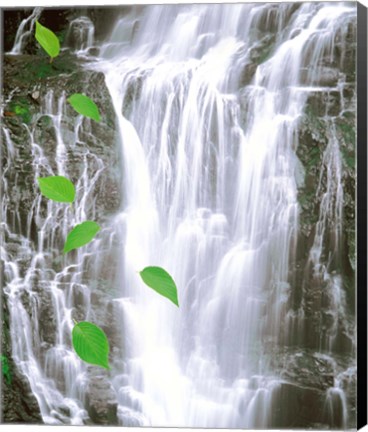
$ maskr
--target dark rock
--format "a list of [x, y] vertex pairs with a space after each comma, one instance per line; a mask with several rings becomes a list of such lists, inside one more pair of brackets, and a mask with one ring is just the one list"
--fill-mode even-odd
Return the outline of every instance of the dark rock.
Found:
[[293, 39], [301, 33], [302, 29], [300, 28], [296, 29], [295, 29], [291, 32], [290, 37], [290, 39]]
[[296, 151], [297, 156], [304, 168], [306, 174], [305, 179], [304, 186], [298, 190], [298, 200], [301, 208], [300, 219], [300, 230], [302, 234], [309, 242], [314, 226], [318, 220], [319, 213], [318, 202], [318, 197], [316, 197], [316, 191], [318, 186], [319, 176], [322, 161], [323, 153], [327, 145], [326, 124], [324, 120], [319, 118], [310, 112], [301, 119], [299, 130], [299, 142]]
[[76, 51], [87, 48], [88, 38], [90, 32], [94, 33], [94, 26], [92, 22], [89, 18], [85, 16], [81, 16], [73, 20], [70, 24], [66, 35], [65, 42], [67, 46]]
[[[89, 292], [88, 288], [80, 284], [73, 283], [70, 288], [72, 291], [73, 304], [78, 305], [85, 305], [86, 301], [89, 297]], [[68, 285], [70, 284], [65, 284]]]
[[82, 8], [78, 9], [78, 16], [82, 15], [86, 15], [90, 18], [94, 25], [95, 29], [95, 39], [100, 41], [105, 39], [106, 37], [110, 35], [111, 27], [116, 20], [117, 14], [120, 17], [124, 16], [130, 13], [132, 9], [132, 7], [138, 11], [143, 9], [144, 5], [133, 5], [135, 6], [119, 4], [119, 6], [99, 7], [95, 7], [91, 6], [87, 8]]
[[271, 33], [264, 36], [253, 45], [249, 51], [249, 58], [254, 64], [258, 65], [262, 63], [267, 60], [271, 53], [274, 47], [275, 41], [276, 40], [275, 33]]
[[239, 91], [238, 95], [238, 99], [240, 107], [240, 124], [245, 130], [249, 119], [249, 106], [251, 95], [251, 91], [250, 87], [244, 87]]
[[255, 63], [249, 63], [245, 65], [244, 66], [239, 79], [239, 86], [242, 87], [247, 85], [251, 82], [253, 78], [257, 68], [257, 64]]
[[[272, 399], [270, 411], [270, 423], [274, 429], [296, 429], [298, 428], [309, 429], [318, 424], [323, 426], [322, 429], [330, 429], [330, 423], [325, 409], [326, 399], [326, 393], [312, 388], [308, 388], [295, 384], [285, 382], [278, 385], [272, 392]], [[341, 423], [337, 426], [342, 427]]]
[[102, 375], [97, 375], [90, 378], [86, 393], [86, 409], [91, 419], [95, 424], [104, 425], [118, 425], [117, 410], [118, 403], [117, 400], [116, 393], [109, 382], [106, 376]]
[[357, 367], [349, 367], [343, 371], [339, 376], [340, 386], [345, 393], [346, 397], [347, 405], [347, 411], [352, 413], [350, 417], [350, 421], [347, 425], [347, 429], [352, 429], [356, 428], [355, 417], [356, 419], [357, 401]]
[[267, 3], [261, 11], [258, 17], [257, 22], [257, 29], [261, 32], [269, 32], [276, 33], [280, 30], [279, 28], [280, 20], [283, 20], [285, 27], [292, 16], [295, 12], [301, 5], [296, 3], [291, 3], [285, 4], [281, 7], [275, 5], [271, 3]]
[[100, 52], [100, 48], [98, 47], [92, 47], [88, 49], [88, 55], [91, 56], [97, 57], [98, 56]]
[[336, 87], [340, 77], [340, 72], [338, 69], [329, 67], [320, 67], [316, 68], [303, 68], [300, 72], [300, 83], [303, 85], [307, 85], [325, 87]]
[[337, 34], [334, 43], [334, 55], [335, 63], [345, 75], [345, 81], [348, 82], [354, 83], [356, 79], [356, 58], [357, 36], [357, 18], [356, 14], [352, 14], [349, 19], [346, 21]]
[[[106, 87], [103, 74], [85, 70], [81, 71], [76, 65], [78, 61], [68, 53], [61, 53], [51, 66], [42, 59], [32, 56], [6, 56], [4, 74], [5, 95], [16, 87], [18, 89], [7, 108], [11, 113], [20, 101], [27, 100], [27, 106], [30, 116], [27, 120], [30, 128], [34, 128], [34, 136], [37, 143], [42, 149], [50, 162], [52, 168], [56, 170], [56, 133], [52, 119], [47, 116], [36, 116], [40, 109], [38, 101], [43, 99], [49, 88], [54, 88], [54, 99], [63, 92], [68, 94], [84, 91], [85, 84], [89, 83], [88, 93], [101, 109], [102, 119], [100, 123], [93, 122], [89, 127], [87, 120], [82, 139], [91, 151], [103, 160], [108, 169], [100, 176], [96, 183], [96, 197], [101, 203], [97, 210], [97, 217], [105, 217], [110, 213], [114, 212], [120, 207], [120, 170], [115, 147], [106, 143], [115, 144], [115, 115], [108, 91]], [[13, 231], [26, 235], [28, 224], [27, 220], [29, 211], [38, 191], [35, 184], [32, 163], [32, 148], [28, 144], [29, 138], [27, 130], [22, 124], [24, 119], [16, 116], [4, 117], [4, 125], [9, 129], [11, 138], [14, 142], [17, 155], [17, 161], [14, 167], [17, 171], [8, 170], [7, 174], [8, 178], [10, 202], [8, 206], [9, 218], [17, 223], [19, 219], [13, 216], [18, 211], [20, 215], [20, 224], [11, 227]], [[72, 181], [78, 179], [83, 171], [85, 162], [85, 150], [83, 146], [78, 146], [69, 151], [71, 177]], [[64, 140], [67, 144], [73, 139], [74, 125], [69, 119], [75, 118], [75, 112], [70, 106], [66, 105], [68, 116], [63, 126]], [[42, 71], [44, 66], [48, 68], [41, 82], [38, 67]], [[34, 235], [33, 240], [37, 243], [37, 231], [33, 226], [32, 231]], [[39, 95], [36, 101], [32, 96], [36, 88]], [[23, 80], [27, 69], [27, 80]], [[34, 219], [29, 222], [34, 226]], [[90, 158], [90, 164], [95, 162]], [[27, 95], [25, 100], [23, 94]]]
[[285, 362], [285, 366], [281, 376], [288, 381], [299, 384], [303, 387], [310, 387], [323, 392], [334, 385], [334, 367], [330, 360], [321, 356], [310, 354], [306, 352], [301, 352], [288, 356]]
[[[314, 70], [310, 69], [311, 75], [307, 77], [307, 71], [302, 71], [303, 84], [324, 87], [318, 90], [314, 89], [308, 93], [304, 114], [300, 119], [297, 133], [298, 137], [297, 156], [305, 171], [305, 183], [298, 183], [299, 221], [299, 230], [295, 257], [290, 261], [289, 278], [291, 287], [290, 296], [291, 315], [293, 316], [287, 343], [320, 350], [322, 346], [336, 353], [348, 353], [352, 351], [354, 334], [351, 323], [355, 314], [353, 304], [355, 300], [354, 282], [355, 250], [355, 181], [356, 177], [355, 166], [355, 117], [356, 95], [355, 84], [344, 82], [348, 70], [342, 66], [344, 59], [342, 51], [332, 59], [324, 59], [318, 67], [316, 76]], [[330, 140], [338, 141], [342, 166], [341, 180], [344, 193], [344, 216], [342, 229], [341, 248], [342, 253], [334, 255], [328, 254], [327, 250], [334, 250], [333, 245], [334, 240], [333, 223], [328, 220], [323, 242], [321, 262], [331, 277], [323, 278], [316, 274], [309, 259], [320, 216], [321, 202], [327, 186], [327, 170], [325, 164], [325, 151]], [[341, 294], [346, 300], [344, 313], [337, 312], [334, 297], [334, 283], [338, 284]], [[355, 50], [354, 43], [344, 41], [344, 54]], [[335, 87], [339, 81], [339, 90], [325, 87]]]
[[306, 103], [306, 110], [309, 110], [319, 117], [328, 116], [338, 116], [340, 113], [342, 108], [341, 105], [341, 101], [340, 92], [336, 90], [329, 91], [314, 91], [309, 93], [308, 99]]

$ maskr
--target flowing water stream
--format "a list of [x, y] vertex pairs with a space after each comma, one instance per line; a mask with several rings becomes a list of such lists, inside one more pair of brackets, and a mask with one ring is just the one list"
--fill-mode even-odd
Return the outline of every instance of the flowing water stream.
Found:
[[35, 25], [36, 20], [38, 19], [41, 13], [42, 9], [41, 7], [36, 7], [33, 11], [27, 18], [23, 19], [19, 27], [15, 36], [15, 39], [13, 47], [10, 53], [14, 55], [21, 54], [23, 50], [25, 43], [32, 35]]
[[[296, 154], [299, 121], [310, 91], [318, 91], [319, 60], [333, 55], [336, 35], [346, 32], [345, 22], [356, 13], [353, 4], [303, 3], [297, 9], [291, 4], [182, 5], [134, 7], [129, 14], [117, 18], [110, 36], [100, 46], [100, 52], [86, 67], [103, 72], [116, 115], [117, 151], [121, 156], [122, 202], [120, 211], [107, 221], [99, 240], [77, 253], [73, 259], [63, 258], [64, 269], [56, 271], [50, 265], [49, 252], [57, 250], [69, 226], [94, 217], [95, 201], [92, 190], [103, 169], [103, 162], [86, 149], [84, 168], [77, 186], [79, 198], [73, 209], [49, 201], [46, 213], [42, 211], [40, 196], [30, 211], [25, 234], [17, 219], [4, 221], [9, 235], [16, 237], [20, 250], [32, 258], [24, 275], [4, 250], [6, 290], [9, 299], [14, 360], [29, 379], [46, 424], [82, 424], [87, 417], [84, 405], [87, 376], [90, 371], [71, 351], [72, 311], [78, 298], [85, 310], [84, 319], [91, 318], [91, 290], [82, 275], [90, 262], [97, 278], [101, 246], [117, 240], [120, 249], [114, 312], [117, 318], [116, 330], [124, 354], [113, 357], [110, 380], [117, 394], [119, 422], [128, 425], [240, 428], [273, 428], [271, 412], [283, 381], [266, 352], [266, 344], [288, 344], [303, 334], [303, 301], [298, 313], [290, 309], [289, 261], [296, 253], [299, 211], [298, 190], [304, 174]], [[345, 319], [347, 309], [340, 277], [330, 273], [321, 259], [326, 229], [334, 225], [332, 255], [341, 253], [342, 202], [341, 159], [333, 118], [325, 151], [318, 193], [323, 196], [309, 261], [315, 275], [325, 280], [334, 302], [335, 333], [321, 338], [320, 349], [327, 357], [334, 347], [339, 319]], [[78, 117], [74, 135], [66, 140], [63, 125], [65, 95], [58, 100], [50, 89], [42, 105], [42, 114], [50, 117], [56, 131], [56, 165], [45, 156], [31, 129], [29, 133], [35, 182], [40, 173], [68, 175], [67, 150], [83, 143], [84, 126]], [[178, 287], [179, 309], [143, 285], [137, 273], [148, 264], [162, 266], [171, 273]], [[29, 281], [37, 276], [39, 287], [47, 287], [56, 321], [55, 343], [46, 350], [45, 358], [40, 359], [40, 296]], [[246, 108], [240, 106], [238, 92], [245, 66], [258, 42], [261, 26], [272, 26], [275, 36], [246, 89]], [[337, 378], [326, 392], [326, 414], [334, 426], [334, 415], [342, 419], [336, 426], [347, 426], [346, 398]], [[88, 50], [94, 43], [92, 22], [83, 16], [72, 22], [69, 32], [79, 33], [79, 43], [72, 47], [80, 56], [88, 56]], [[8, 168], [17, 157], [9, 132], [5, 129]], [[25, 311], [20, 297], [25, 290], [32, 300], [32, 317]], [[33, 218], [39, 231], [36, 250], [29, 240]], [[3, 214], [7, 213], [6, 177], [4, 172]]]

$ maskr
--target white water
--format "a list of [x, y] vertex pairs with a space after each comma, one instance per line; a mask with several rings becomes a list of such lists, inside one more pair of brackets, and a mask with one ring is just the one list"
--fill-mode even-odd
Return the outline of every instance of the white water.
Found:
[[[312, 64], [317, 64], [321, 56], [332, 53], [334, 37], [346, 15], [352, 13], [351, 7], [304, 4], [283, 34], [270, 59], [259, 67], [249, 91], [247, 127], [245, 131], [240, 127], [238, 102], [234, 93], [240, 72], [239, 67], [252, 43], [252, 32], [269, 6], [235, 5], [231, 6], [149, 7], [143, 15], [138, 31], [133, 32], [135, 17], [123, 18], [100, 54], [107, 59], [101, 64], [120, 125], [126, 200], [123, 212], [126, 232], [122, 309], [122, 330], [128, 328], [133, 332], [126, 335], [127, 362], [124, 372], [128, 382], [120, 390], [125, 411], [122, 415], [123, 424], [129, 424], [132, 413], [126, 411], [126, 406], [134, 410], [139, 400], [139, 420], [144, 412], [143, 424], [162, 426], [233, 427], [269, 427], [267, 412], [273, 385], [273, 372], [262, 365], [260, 338], [277, 341], [284, 324], [289, 288], [287, 281], [289, 257], [297, 229], [298, 212], [296, 180], [295, 131], [308, 93], [300, 91], [300, 72], [306, 61], [303, 55], [306, 46], [312, 46]], [[148, 292], [137, 280], [135, 271], [152, 264], [166, 267], [177, 281], [181, 306], [179, 311]], [[313, 252], [321, 253], [324, 222], [331, 210], [332, 196], [336, 196], [337, 228], [341, 227], [341, 175], [335, 141], [331, 141], [325, 156], [330, 181], [322, 207]], [[128, 120], [122, 111], [125, 96], [138, 78], [143, 80]], [[249, 389], [249, 382], [256, 373], [265, 376], [255, 391]], [[284, 9], [280, 7], [278, 19], [281, 27]], [[292, 40], [290, 36], [297, 28], [302, 31]], [[320, 259], [316, 256], [313, 262], [317, 268]], [[248, 407], [245, 412], [239, 409], [242, 404]]]
[[[120, 422], [125, 425], [258, 428], [272, 427], [269, 415], [274, 391], [282, 381], [270, 366], [265, 353], [265, 344], [276, 344], [290, 328], [288, 269], [290, 256], [295, 252], [298, 223], [297, 183], [299, 162], [296, 156], [298, 122], [317, 72], [310, 72], [301, 87], [300, 74], [310, 59], [315, 66], [322, 56], [332, 55], [334, 38], [348, 16], [355, 13], [353, 6], [305, 3], [288, 19], [288, 5], [278, 5], [276, 16], [269, 5], [224, 5], [150, 6], [118, 20], [108, 41], [101, 46], [100, 60], [91, 67], [104, 71], [116, 114], [122, 158], [123, 188], [123, 206], [106, 230], [119, 235], [122, 250], [119, 274], [120, 294], [115, 301], [124, 355], [123, 361], [115, 358], [112, 382], [118, 396]], [[86, 414], [82, 404], [87, 376], [85, 367], [70, 350], [71, 315], [74, 283], [84, 290], [86, 320], [90, 312], [88, 287], [83, 285], [81, 275], [87, 254], [78, 253], [75, 269], [70, 265], [47, 277], [57, 321], [56, 345], [47, 351], [43, 372], [37, 358], [37, 317], [30, 323], [17, 296], [19, 289], [28, 290], [30, 276], [38, 266], [46, 274], [45, 257], [59, 235], [92, 213], [86, 206], [93, 196], [93, 185], [100, 170], [91, 179], [87, 164], [78, 186], [82, 194], [74, 214], [60, 205], [50, 203], [46, 219], [38, 217], [41, 239], [39, 248], [25, 276], [20, 276], [16, 265], [8, 260], [6, 269], [10, 282], [7, 289], [11, 307], [14, 358], [26, 374], [39, 401], [45, 423], [55, 423], [62, 403], [71, 409], [70, 419], [60, 420], [81, 425]], [[336, 220], [336, 249], [341, 235], [341, 160], [333, 131], [323, 158], [328, 180], [310, 258], [315, 271], [332, 280], [329, 287], [336, 301], [336, 312], [344, 314], [344, 301], [340, 281], [321, 268], [321, 251], [327, 217]], [[237, 90], [242, 70], [257, 40], [256, 28], [267, 18], [277, 23], [277, 39], [268, 59], [258, 67], [253, 81], [247, 88], [246, 126], [242, 123]], [[179, 309], [143, 285], [137, 272], [147, 265], [161, 265], [172, 274], [178, 286]], [[45, 103], [57, 131], [57, 173], [67, 175], [66, 148], [80, 140], [78, 127], [72, 144], [65, 144], [62, 133], [63, 97], [56, 102], [50, 92]], [[326, 410], [332, 419], [334, 407], [342, 403], [342, 428], [346, 420], [345, 396], [337, 384], [326, 393]], [[50, 165], [30, 133], [34, 154], [35, 179], [42, 168], [52, 174]], [[76, 51], [84, 55], [93, 42], [91, 29], [87, 28]], [[69, 272], [74, 276], [63, 292], [59, 284]], [[60, 375], [65, 388], [58, 391], [51, 379]], [[334, 335], [320, 347], [332, 349]], [[55, 213], [64, 216], [62, 226], [56, 222]], [[23, 327], [36, 335], [31, 345], [32, 335], [20, 332]], [[297, 329], [304, 324], [301, 318], [292, 322]], [[39, 216], [39, 198], [32, 210]], [[98, 244], [89, 248], [89, 254], [98, 251]], [[8, 149], [14, 148], [9, 137]]]

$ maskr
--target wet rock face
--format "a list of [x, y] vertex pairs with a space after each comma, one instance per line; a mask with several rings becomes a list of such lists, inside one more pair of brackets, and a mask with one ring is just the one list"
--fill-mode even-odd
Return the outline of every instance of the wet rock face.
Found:
[[319, 391], [324, 391], [333, 386], [334, 384], [334, 368], [331, 360], [317, 355], [305, 352], [302, 352], [290, 355], [285, 359], [286, 364], [281, 376], [285, 379], [299, 384], [304, 387], [311, 387]]
[[[355, 185], [356, 181], [355, 162], [356, 139], [355, 122], [356, 101], [355, 78], [356, 37], [355, 30], [356, 24], [353, 18], [347, 25], [347, 33], [339, 32], [336, 38], [333, 56], [324, 56], [315, 69], [302, 69], [301, 78], [304, 85], [313, 87], [307, 97], [304, 113], [299, 122], [297, 156], [305, 169], [305, 180], [303, 185], [298, 188], [298, 199], [300, 208], [298, 244], [295, 268], [290, 271], [293, 280], [294, 293], [292, 297], [293, 307], [296, 311], [300, 306], [303, 298], [305, 335], [298, 340], [311, 348], [319, 349], [321, 341], [337, 332], [339, 342], [329, 347], [340, 353], [351, 352], [354, 339], [349, 321], [353, 321], [354, 308], [355, 234]], [[343, 200], [340, 254], [330, 255], [336, 244], [334, 231], [336, 222], [327, 218], [323, 242], [321, 261], [332, 277], [328, 282], [314, 274], [309, 258], [318, 227], [323, 197], [327, 192], [328, 176], [336, 175], [335, 168], [328, 167], [325, 153], [330, 140], [336, 140], [339, 148], [339, 158], [341, 162], [341, 181]], [[333, 294], [337, 289], [331, 286], [340, 278], [339, 283], [342, 291], [342, 302], [346, 301], [346, 315], [344, 319], [335, 312]]]
[[300, 81], [301, 85], [310, 85], [320, 87], [335, 87], [337, 84], [341, 75], [340, 70], [336, 68], [325, 66], [314, 68], [303, 68], [300, 72]]
[[88, 39], [93, 28], [93, 24], [91, 20], [87, 17], [81, 17], [76, 19], [70, 24], [68, 32], [66, 36], [66, 42], [67, 46], [74, 50], [78, 50], [85, 49], [85, 44]]
[[239, 86], [242, 87], [250, 84], [253, 79], [258, 66], [259, 65], [267, 60], [271, 54], [275, 46], [276, 37], [274, 33], [267, 33], [262, 37], [253, 43], [246, 56], [245, 59], [242, 71], [239, 78]]
[[[8, 136], [2, 130], [2, 169], [7, 189], [6, 222], [9, 229], [5, 235], [6, 247], [9, 259], [17, 264], [21, 277], [25, 276], [30, 267], [33, 251], [38, 250], [39, 232], [37, 217], [46, 218], [48, 205], [44, 199], [38, 216], [32, 209], [39, 192], [36, 182], [33, 164], [35, 148], [31, 145], [30, 132], [55, 173], [59, 171], [56, 163], [57, 131], [49, 114], [45, 114], [45, 100], [52, 91], [51, 103], [53, 115], [57, 112], [57, 104], [63, 94], [86, 93], [99, 106], [102, 119], [99, 124], [83, 118], [79, 136], [80, 141], [75, 144], [75, 121], [77, 114], [65, 100], [62, 119], [62, 130], [68, 162], [68, 176], [76, 184], [83, 174], [87, 163], [91, 178], [102, 169], [96, 180], [93, 190], [94, 201], [87, 205], [87, 217], [93, 217], [101, 224], [121, 207], [121, 168], [116, 144], [115, 115], [103, 74], [86, 70], [76, 57], [63, 51], [51, 66], [45, 56], [28, 55], [5, 57], [4, 68], [4, 87], [5, 113], [3, 124]], [[45, 366], [46, 351], [54, 346], [57, 332], [56, 313], [51, 290], [45, 274], [40, 277], [39, 269], [35, 269], [34, 273], [30, 275], [29, 288], [31, 295], [25, 290], [19, 293], [20, 301], [33, 322], [39, 325], [39, 340], [35, 341], [35, 350], [41, 365]], [[9, 360], [13, 380], [11, 386], [3, 394], [4, 422], [43, 423], [37, 401], [32, 394], [27, 379], [21, 375], [12, 359], [9, 335], [3, 350]], [[111, 274], [115, 274], [113, 268], [119, 255], [113, 248], [106, 245], [105, 252], [99, 252], [100, 262], [104, 267], [105, 274], [101, 272], [100, 278], [105, 278], [103, 285], [100, 279], [96, 280], [95, 295], [91, 300], [93, 321], [102, 325], [109, 316], [109, 294], [105, 292], [106, 285], [111, 292]], [[97, 379], [97, 393], [92, 391], [89, 399], [91, 416], [99, 424], [116, 424], [116, 407], [110, 394]], [[55, 250], [51, 250], [45, 264], [49, 270], [47, 278], [62, 270], [63, 262], [60, 251], [63, 245], [63, 237], [57, 228]], [[79, 306], [73, 309], [73, 319], [84, 320], [86, 315], [83, 287], [74, 286], [75, 303]], [[57, 285], [58, 290], [66, 291], [71, 289], [69, 276]], [[95, 264], [91, 262], [90, 269], [84, 278], [85, 287], [90, 285]], [[62, 392], [64, 387], [64, 377], [55, 377], [55, 384]], [[19, 235], [29, 239], [29, 246], [25, 247]], [[51, 175], [41, 168], [40, 175]], [[12, 146], [7, 146], [7, 138], [11, 138]], [[3, 290], [3, 304], [7, 304]], [[113, 332], [110, 328], [111, 338], [113, 342]]]
[[[344, 427], [355, 428], [355, 402], [356, 397], [354, 393], [356, 386], [354, 368], [348, 368], [349, 360], [348, 356], [336, 359], [328, 355], [318, 353], [314, 350], [289, 348], [282, 347], [275, 351], [271, 361], [274, 368], [279, 369], [281, 380], [273, 386], [270, 396], [271, 402], [269, 423], [273, 428], [288, 429], [294, 429], [298, 428], [323, 430], [340, 429]], [[347, 412], [343, 412], [341, 391], [344, 391], [347, 398]], [[340, 388], [336, 388], [336, 380], [341, 384]], [[344, 370], [340, 375], [339, 370]]]
[[[334, 232], [335, 226], [333, 221], [327, 221], [323, 248], [321, 258], [329, 272], [342, 276], [342, 283], [349, 313], [354, 313], [354, 305], [355, 233], [355, 184], [356, 180], [355, 165], [355, 117], [353, 113], [356, 104], [353, 99], [344, 99], [341, 92], [332, 90], [311, 94], [307, 102], [305, 113], [300, 122], [299, 129], [299, 141], [296, 153], [305, 170], [305, 178], [304, 185], [298, 189], [300, 210], [299, 217], [300, 226], [296, 262], [296, 267], [293, 273], [295, 288], [302, 287], [304, 293], [307, 330], [305, 332], [307, 346], [318, 349], [321, 338], [321, 328], [328, 332], [335, 324], [333, 319], [328, 319], [329, 311], [335, 308], [329, 306], [334, 299], [328, 297], [330, 291], [327, 282], [315, 276], [308, 260], [315, 237], [320, 214], [323, 197], [327, 190], [327, 175], [331, 175], [326, 164], [325, 153], [330, 139], [336, 139], [339, 146], [341, 165], [341, 183], [343, 190], [343, 221], [340, 250], [341, 255], [332, 256], [327, 252], [334, 249]], [[353, 337], [349, 343], [340, 344], [336, 349], [351, 352]], [[349, 331], [340, 323], [340, 339], [345, 340]], [[299, 308], [300, 304], [297, 300], [293, 307]], [[342, 104], [347, 109], [342, 111]]]
[[[11, 350], [10, 327], [8, 306], [6, 297], [3, 290], [1, 290], [2, 322], [1, 328], [2, 340], [1, 353], [7, 360], [9, 367], [9, 381], [2, 373], [1, 377], [2, 381], [1, 386], [1, 399], [0, 422], [9, 423], [22, 423], [41, 424], [43, 422], [37, 400], [31, 391], [27, 378], [20, 373], [13, 360], [11, 354]], [[3, 280], [3, 261], [1, 261], [1, 280]]]
[[118, 403], [117, 400], [116, 393], [108, 380], [104, 375], [91, 376], [86, 393], [86, 409], [93, 423], [99, 425], [118, 425], [117, 410]]
[[[87, 119], [83, 120], [85, 123], [81, 137], [95, 155], [103, 160], [105, 167], [95, 186], [98, 203], [98, 216], [103, 217], [117, 210], [120, 206], [119, 171], [119, 163], [115, 146], [116, 140], [114, 125], [115, 118], [109, 95], [104, 82], [103, 74], [90, 71], [84, 71], [73, 56], [61, 54], [50, 68], [47, 61], [29, 56], [5, 57], [4, 90], [5, 98], [12, 91], [12, 95], [5, 108], [7, 114], [4, 119], [4, 125], [10, 130], [10, 138], [14, 141], [15, 150], [18, 154], [14, 164], [7, 174], [11, 202], [8, 207], [9, 219], [13, 218], [18, 206], [21, 217], [26, 217], [37, 192], [33, 186], [32, 152], [27, 127], [34, 131], [34, 138], [56, 169], [55, 157], [57, 140], [56, 131], [48, 115], [39, 115], [41, 108], [40, 104], [50, 89], [52, 89], [55, 102], [63, 93], [67, 95], [79, 92], [87, 92], [100, 108], [102, 119], [101, 123], [91, 122]], [[76, 181], [83, 171], [85, 150], [82, 145], [68, 151], [71, 180]], [[68, 133], [73, 140], [74, 128], [73, 121], [66, 120], [75, 118], [76, 113], [65, 101], [66, 118], [63, 126], [65, 143], [68, 143]], [[27, 119], [16, 112], [21, 100], [28, 115]], [[23, 229], [27, 225], [23, 223], [13, 229]], [[25, 74], [28, 68], [35, 73]], [[6, 147], [3, 153], [9, 157], [8, 151]], [[8, 160], [4, 158], [3, 165]]]
[[[274, 428], [279, 429], [303, 428], [320, 429], [328, 429], [326, 422], [326, 416], [324, 408], [326, 400], [326, 394], [310, 388], [304, 388], [293, 383], [285, 383], [280, 384], [273, 392], [273, 400], [274, 402], [270, 411], [271, 417], [270, 422]], [[312, 424], [310, 419], [314, 419]]]
[[[297, 344], [319, 350], [322, 343], [327, 350], [328, 340], [336, 339], [329, 348], [341, 353], [351, 352], [354, 338], [351, 324], [354, 320], [355, 222], [355, 144], [356, 134], [355, 127], [356, 93], [355, 85], [356, 29], [355, 17], [336, 36], [333, 55], [324, 55], [314, 67], [308, 64], [308, 48], [306, 54], [306, 60], [299, 72], [299, 82], [305, 89], [306, 100], [303, 114], [299, 119], [296, 131], [296, 180], [298, 191], [299, 217], [299, 227], [296, 252], [295, 256], [291, 256], [289, 265], [290, 299], [290, 306], [295, 316], [302, 314], [297, 320], [302, 323], [297, 335], [293, 330], [289, 336], [282, 339], [288, 344]], [[327, 281], [316, 275], [310, 261], [310, 255], [317, 232], [323, 198], [327, 192], [328, 176], [336, 175], [328, 165], [326, 151], [331, 140], [337, 140], [341, 162], [341, 184], [343, 191], [343, 210], [340, 245], [340, 253], [330, 254], [336, 246], [335, 229], [335, 221], [328, 216], [324, 235], [321, 262], [332, 276], [331, 280]], [[263, 26], [262, 31], [267, 33], [259, 36], [259, 40], [251, 49], [241, 76], [238, 96], [241, 109], [240, 113], [242, 126], [246, 130], [249, 115], [248, 111], [250, 84], [257, 68], [267, 57], [267, 50], [272, 51], [273, 38], [267, 32], [269, 27]], [[341, 302], [346, 301], [346, 317], [338, 316], [333, 295], [338, 286], [342, 286]], [[312, 56], [313, 43], [309, 47]]]
[[[292, 317], [287, 323], [288, 330], [280, 336], [279, 343], [275, 342], [272, 348], [266, 346], [266, 352], [275, 353], [283, 359], [283, 364], [279, 365], [280, 375], [285, 381], [274, 392], [270, 423], [274, 428], [288, 428], [307, 427], [322, 429], [334, 427], [341, 428], [346, 420], [354, 428], [355, 397], [349, 388], [356, 386], [350, 376], [344, 376], [341, 386], [347, 394], [348, 419], [342, 419], [341, 400], [338, 395], [331, 393], [329, 402], [335, 411], [333, 415], [325, 409], [328, 392], [336, 385], [335, 377], [349, 367], [341, 358], [351, 356], [354, 351], [355, 253], [355, 194], [356, 174], [355, 170], [356, 142], [355, 116], [356, 108], [355, 66], [356, 52], [356, 23], [353, 17], [335, 38], [333, 56], [325, 55], [313, 69], [307, 60], [299, 72], [300, 85], [306, 88], [306, 100], [303, 114], [300, 118], [296, 130], [296, 182], [298, 191], [299, 225], [295, 254], [291, 255], [289, 265], [289, 281], [290, 285], [289, 312]], [[326, 223], [320, 261], [328, 274], [326, 279], [316, 272], [310, 257], [317, 231], [324, 197], [327, 192], [328, 175], [335, 175], [334, 168], [328, 167], [327, 149], [332, 139], [336, 140], [338, 147], [343, 195], [341, 234], [339, 249], [341, 253], [333, 253], [336, 245], [335, 222], [329, 214]], [[245, 131], [247, 127], [250, 85], [258, 65], [263, 59], [261, 41], [253, 50], [253, 58], [244, 67], [238, 96], [241, 109], [241, 123]], [[333, 366], [330, 360], [316, 355], [322, 348], [326, 352], [332, 352], [337, 364]], [[280, 349], [291, 349], [300, 348], [299, 353], [280, 354]], [[312, 417], [315, 423], [308, 423]], [[340, 309], [335, 306], [338, 300]]]

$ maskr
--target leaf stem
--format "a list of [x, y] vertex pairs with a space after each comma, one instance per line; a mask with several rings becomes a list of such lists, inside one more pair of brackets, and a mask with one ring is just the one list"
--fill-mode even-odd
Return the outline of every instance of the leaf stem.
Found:
[[73, 317], [73, 321], [75, 325], [78, 325], [78, 323]]

